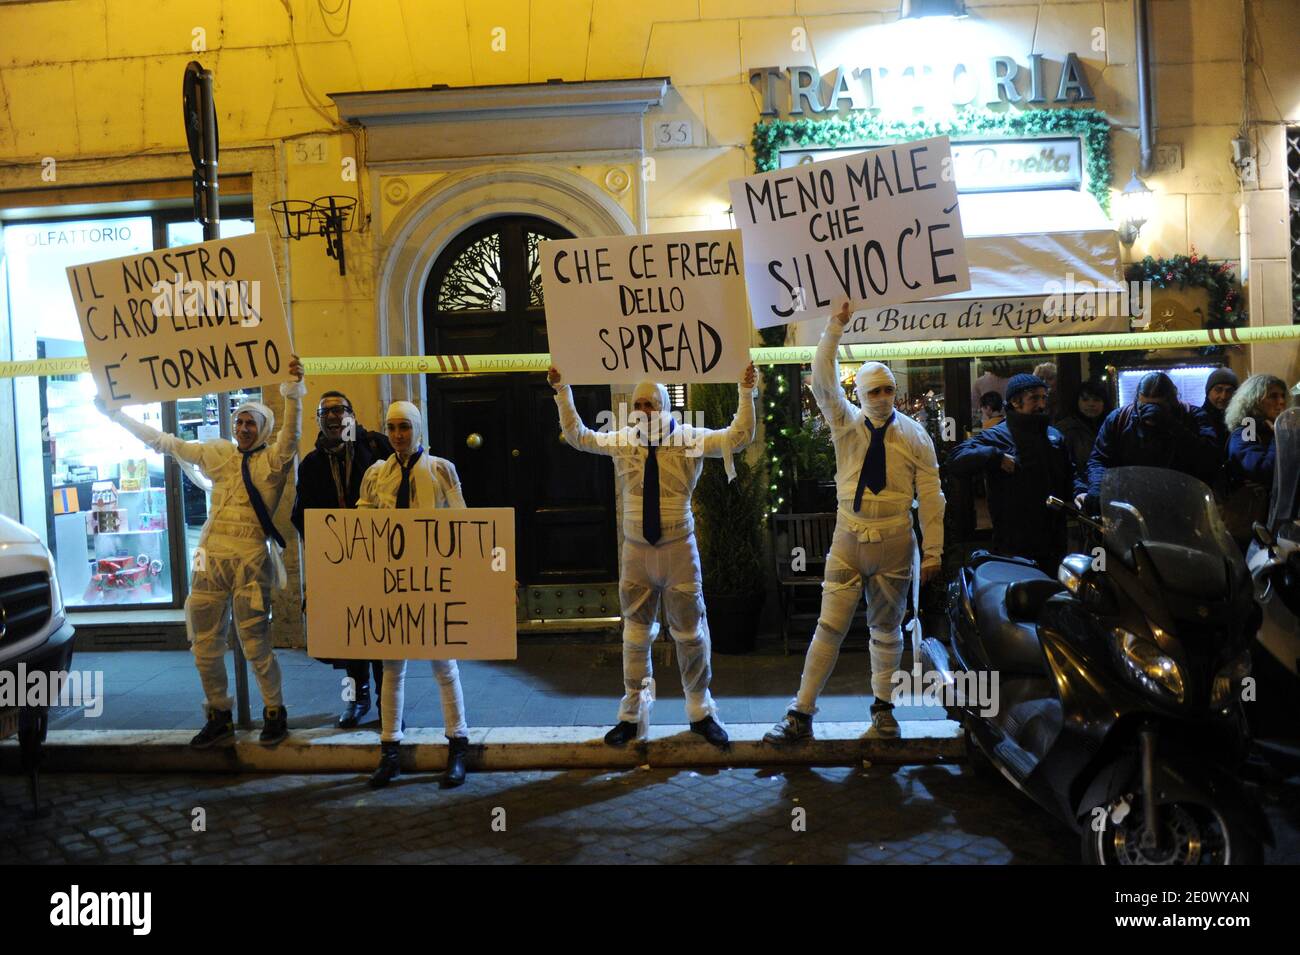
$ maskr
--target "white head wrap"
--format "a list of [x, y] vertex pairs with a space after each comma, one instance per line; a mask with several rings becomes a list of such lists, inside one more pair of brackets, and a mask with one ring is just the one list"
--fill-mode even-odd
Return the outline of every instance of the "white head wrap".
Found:
[[391, 403], [386, 413], [385, 421], [400, 420], [410, 421], [413, 431], [413, 447], [421, 445], [423, 441], [423, 420], [421, 412], [413, 403], [403, 400], [399, 400]]
[[[857, 399], [862, 408], [868, 408], [868, 391], [883, 385], [896, 386], [896, 379], [891, 370], [885, 364], [875, 361], [868, 361], [861, 366], [855, 376], [855, 386]], [[889, 403], [892, 407], [892, 398]]]
[[664, 385], [647, 380], [643, 380], [636, 387], [633, 393], [632, 400], [634, 405], [639, 399], [650, 399], [655, 411], [662, 412], [670, 408], [670, 402], [667, 390]]
[[274, 431], [275, 419], [274, 413], [263, 403], [255, 401], [246, 401], [237, 406], [232, 417], [232, 433], [234, 429], [234, 423], [242, 412], [251, 412], [259, 422], [259, 428], [253, 446], [255, 448], [265, 443]]

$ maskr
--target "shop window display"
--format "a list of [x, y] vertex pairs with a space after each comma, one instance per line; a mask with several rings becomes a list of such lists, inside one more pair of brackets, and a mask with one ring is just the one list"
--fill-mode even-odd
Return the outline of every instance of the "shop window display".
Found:
[[[14, 380], [15, 432], [22, 522], [41, 536], [51, 549], [64, 598], [70, 608], [179, 604], [184, 589], [185, 567], [208, 509], [204, 494], [154, 452], [117, 429], [107, 427], [93, 405], [96, 387], [89, 373]], [[68, 266], [147, 251], [164, 239], [169, 246], [201, 241], [201, 229], [192, 222], [164, 222], [161, 215], [3, 224], [4, 268], [14, 359], [81, 357], [86, 351], [64, 271]], [[174, 413], [184, 422], [179, 430], [187, 438], [221, 436], [217, 395], [175, 403], [131, 406], [125, 412], [161, 430], [172, 430]], [[252, 232], [251, 219], [231, 219], [222, 223], [223, 237]], [[174, 538], [168, 515], [183, 513], [184, 537]], [[181, 493], [184, 507], [172, 510], [171, 497]], [[233, 404], [245, 399], [242, 393], [227, 397]]]

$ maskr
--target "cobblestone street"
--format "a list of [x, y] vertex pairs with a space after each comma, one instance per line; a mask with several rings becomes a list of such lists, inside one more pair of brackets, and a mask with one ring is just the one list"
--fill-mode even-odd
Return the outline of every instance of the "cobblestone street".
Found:
[[[355, 775], [48, 775], [43, 790], [54, 811], [42, 821], [26, 821], [27, 788], [19, 776], [0, 777], [0, 863], [614, 863], [1076, 863], [1078, 839], [999, 780], [985, 778], [962, 766], [934, 765], [903, 768], [697, 771], [671, 770], [478, 773], [459, 791], [440, 790], [437, 775], [402, 776], [385, 791], [373, 792]], [[1300, 862], [1300, 846], [1295, 835], [1295, 786], [1260, 794], [1280, 838], [1268, 861]], [[206, 831], [193, 831], [201, 816]]]

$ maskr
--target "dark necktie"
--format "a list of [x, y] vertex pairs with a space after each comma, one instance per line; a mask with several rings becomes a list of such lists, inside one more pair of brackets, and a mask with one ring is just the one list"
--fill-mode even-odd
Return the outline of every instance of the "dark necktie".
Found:
[[284, 538], [274, 526], [264, 500], [252, 482], [249, 463], [252, 455], [264, 450], [265, 444], [251, 451], [242, 452], [241, 472], [245, 490], [263, 531], [266, 536], [273, 540], [282, 548], [286, 546]]
[[410, 457], [404, 465], [398, 460], [401, 476], [396, 498], [396, 508], [407, 510], [410, 506], [410, 478], [411, 470], [416, 461], [421, 457], [423, 449], [419, 447]]
[[854, 500], [854, 512], [859, 511], [862, 499], [864, 487], [870, 489], [877, 496], [886, 485], [886, 462], [885, 433], [894, 419], [896, 412], [892, 412], [885, 423], [878, 428], [872, 425], [870, 419], [864, 416], [864, 423], [870, 435], [870, 442], [864, 458]]
[[656, 446], [648, 443], [643, 488], [643, 536], [648, 543], [655, 544], [661, 535], [659, 468], [656, 453]]

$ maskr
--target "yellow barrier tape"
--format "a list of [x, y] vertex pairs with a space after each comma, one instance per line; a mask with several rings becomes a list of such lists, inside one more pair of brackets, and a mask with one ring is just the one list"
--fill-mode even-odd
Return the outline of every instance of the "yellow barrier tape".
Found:
[[[1097, 351], [1151, 350], [1300, 341], [1300, 324], [1243, 328], [1097, 335], [1036, 336], [972, 340], [952, 340], [840, 345], [838, 356], [846, 361], [960, 358]], [[302, 358], [306, 374], [345, 375], [545, 372], [551, 363], [549, 354], [481, 355], [375, 356]], [[90, 369], [86, 358], [63, 358], [0, 363], [0, 378], [35, 377], [84, 373]], [[815, 346], [753, 348], [750, 353], [753, 361], [761, 365], [811, 363], [815, 353]]]

